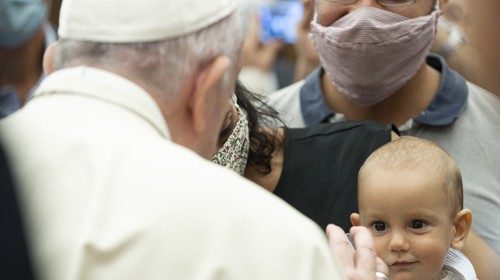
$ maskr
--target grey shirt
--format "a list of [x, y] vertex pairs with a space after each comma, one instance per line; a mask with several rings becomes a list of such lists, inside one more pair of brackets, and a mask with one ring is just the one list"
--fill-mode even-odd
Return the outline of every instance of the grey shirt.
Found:
[[[500, 251], [500, 98], [481, 88], [464, 80], [457, 72], [449, 68], [441, 57], [434, 55], [430, 55], [426, 62], [441, 73], [441, 82], [434, 99], [426, 109], [400, 129], [406, 134], [414, 135], [434, 141], [449, 152], [458, 163], [462, 173], [464, 188], [464, 201], [465, 207], [470, 208], [473, 214], [473, 228], [498, 254]], [[292, 127], [303, 127], [325, 122], [335, 122], [344, 120], [343, 115], [332, 111], [324, 99], [321, 84], [322, 69], [318, 69], [303, 80], [270, 95], [269, 100], [271, 105], [277, 109], [286, 125]]]

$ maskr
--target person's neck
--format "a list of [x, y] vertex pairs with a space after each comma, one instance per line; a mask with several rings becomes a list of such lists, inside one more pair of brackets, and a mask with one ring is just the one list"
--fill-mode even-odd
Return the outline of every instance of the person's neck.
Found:
[[347, 120], [371, 120], [386, 124], [394, 124], [399, 127], [404, 124], [409, 120], [415, 117], [426, 108], [427, 108], [434, 98], [437, 93], [439, 87], [441, 76], [439, 72], [428, 65], [424, 64], [414, 77], [398, 91], [386, 99], [374, 105], [367, 107], [363, 107], [358, 105], [339, 92], [333, 83], [328, 79], [327, 75], [323, 74], [322, 79], [322, 88], [325, 99], [330, 108], [335, 112], [343, 114]]
[[278, 184], [282, 172], [284, 160], [284, 151], [283, 147], [284, 135], [284, 128], [279, 128], [276, 130], [268, 130], [268, 134], [273, 134], [276, 139], [275, 148], [272, 154], [272, 158], [270, 162], [271, 171], [267, 174], [265, 174], [260, 170], [258, 166], [247, 164], [246, 171], [245, 169], [244, 177], [250, 180], [271, 192], [274, 192]]
[[11, 49], [6, 49], [0, 48], [0, 86], [9, 85], [15, 89], [21, 104], [24, 103], [29, 93], [38, 81], [42, 72], [42, 65], [44, 49], [44, 34], [42, 29], [41, 29], [22, 46]]

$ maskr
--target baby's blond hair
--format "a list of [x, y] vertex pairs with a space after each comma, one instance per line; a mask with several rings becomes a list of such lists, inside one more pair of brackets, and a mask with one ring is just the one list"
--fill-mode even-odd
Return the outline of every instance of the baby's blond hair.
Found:
[[426, 169], [424, 170], [434, 172], [435, 174], [442, 177], [447, 197], [451, 207], [457, 212], [463, 209], [463, 190], [461, 173], [455, 161], [447, 152], [431, 141], [419, 138], [408, 136], [404, 136], [396, 140], [388, 143], [379, 148], [370, 155], [361, 168], [358, 174], [358, 187], [366, 185], [366, 172], [370, 167], [375, 166], [389, 171]]

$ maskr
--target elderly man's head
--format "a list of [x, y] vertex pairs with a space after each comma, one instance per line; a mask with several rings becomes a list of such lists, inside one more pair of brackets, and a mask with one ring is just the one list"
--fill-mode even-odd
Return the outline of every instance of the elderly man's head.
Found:
[[100, 68], [117, 73], [133, 81], [145, 89], [156, 101], [163, 113], [174, 141], [186, 146], [207, 157], [212, 155], [225, 111], [220, 109], [227, 104], [234, 85], [238, 70], [242, 39], [242, 33], [235, 14], [236, 3], [232, 0], [216, 0], [212, 1], [198, 0], [169, 1], [151, 0], [146, 1], [132, 0], [128, 1], [68, 0], [62, 3], [59, 34], [61, 39], [58, 44], [55, 65], [56, 69], [85, 65]]

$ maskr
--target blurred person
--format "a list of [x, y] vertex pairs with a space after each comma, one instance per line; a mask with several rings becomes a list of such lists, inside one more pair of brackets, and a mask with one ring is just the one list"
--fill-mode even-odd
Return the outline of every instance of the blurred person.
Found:
[[45, 0], [50, 8], [49, 19], [52, 25], [53, 26], [57, 29], [59, 25], [59, 14], [61, 6], [62, 0]]
[[297, 27], [297, 35], [298, 39], [294, 46], [296, 54], [295, 66], [294, 75], [294, 82], [300, 81], [306, 77], [314, 70], [318, 67], [319, 63], [319, 57], [312, 40], [309, 35], [310, 33], [310, 23], [313, 18], [314, 12], [314, 0], [302, 0], [304, 7], [304, 15]]
[[500, 23], [500, 2], [495, 0], [471, 1], [473, 0], [446, 0], [447, 4], [444, 13], [446, 23], [444, 30], [435, 45], [438, 51], [444, 53], [448, 62], [451, 67], [459, 72], [468, 80], [499, 96], [500, 96], [500, 79], [497, 77], [500, 72], [500, 58], [498, 51], [500, 44], [497, 27]]
[[260, 35], [261, 34], [260, 27], [261, 29], [258, 16], [253, 9], [248, 11], [246, 13], [244, 22], [247, 23], [243, 48], [242, 68], [239, 74], [239, 78], [242, 82], [244, 84], [254, 92], [264, 96], [279, 89], [278, 80], [274, 68], [278, 54], [283, 45], [280, 41], [273, 40], [269, 42], [261, 42]]
[[472, 217], [471, 210], [463, 207], [462, 182], [459, 168], [449, 154], [430, 141], [409, 136], [405, 136], [383, 146], [370, 155], [359, 172], [358, 187], [359, 212], [351, 215], [352, 225], [368, 227], [373, 235], [377, 254], [389, 267], [389, 278], [393, 280], [402, 279], [427, 280], [436, 279], [450, 279], [473, 280], [478, 279], [471, 263], [461, 252], [470, 230]]
[[[296, 27], [296, 42], [283, 42], [279, 40], [271, 40], [264, 43], [261, 39], [262, 29], [259, 8], [265, 5], [277, 4], [282, 4], [288, 1], [268, 0], [240, 0], [240, 9], [245, 19], [244, 22], [246, 33], [245, 42], [243, 48], [243, 67], [239, 75], [240, 81], [249, 89], [253, 92], [265, 96], [279, 89], [303, 78], [319, 65], [319, 60], [311, 39], [309, 37], [309, 24], [312, 18], [314, 5], [313, 0], [305, 0], [301, 1], [303, 8], [303, 15]], [[286, 15], [290, 18], [288, 23], [295, 21], [293, 15]], [[296, 0], [292, 0], [289, 2], [299, 2]]]
[[[359, 249], [350, 249], [342, 230], [334, 226], [328, 226], [329, 247], [321, 230], [310, 221], [279, 200], [238, 176], [203, 160], [215, 153], [217, 139], [238, 71], [242, 40], [233, 0], [146, 1], [75, 0], [62, 3], [59, 31], [60, 40], [46, 51], [44, 64], [49, 74], [25, 107], [0, 123], [0, 134], [13, 167], [37, 275], [42, 279], [322, 279], [376, 279], [376, 274], [387, 273], [387, 267], [375, 259], [373, 241], [367, 230], [359, 227], [351, 229]], [[336, 263], [331, 252], [339, 257]]]
[[44, 77], [42, 69], [42, 58], [45, 50], [56, 38], [55, 32], [50, 24], [47, 20], [47, 4], [42, 0], [28, 0], [24, 1], [14, 0], [4, 0], [0, 2], [0, 119], [19, 109], [31, 95]]
[[[303, 80], [270, 95], [270, 104], [278, 110], [285, 124], [294, 127], [312, 126], [324, 122], [336, 122], [346, 120], [371, 120], [386, 124], [395, 123], [403, 133], [431, 140], [450, 152], [461, 167], [464, 183], [464, 205], [476, 213], [472, 228], [496, 251], [500, 253], [500, 216], [495, 214], [500, 210], [500, 174], [497, 169], [500, 164], [500, 146], [496, 143], [500, 136], [500, 98], [466, 80], [448, 66], [442, 57], [428, 53], [435, 35], [439, 11], [434, 9], [437, 1], [427, 0], [405, 0], [396, 2], [384, 0], [316, 0], [316, 16], [312, 23], [312, 36], [321, 61], [321, 66]], [[440, 5], [444, 10], [447, 2], [443, 1]]]

